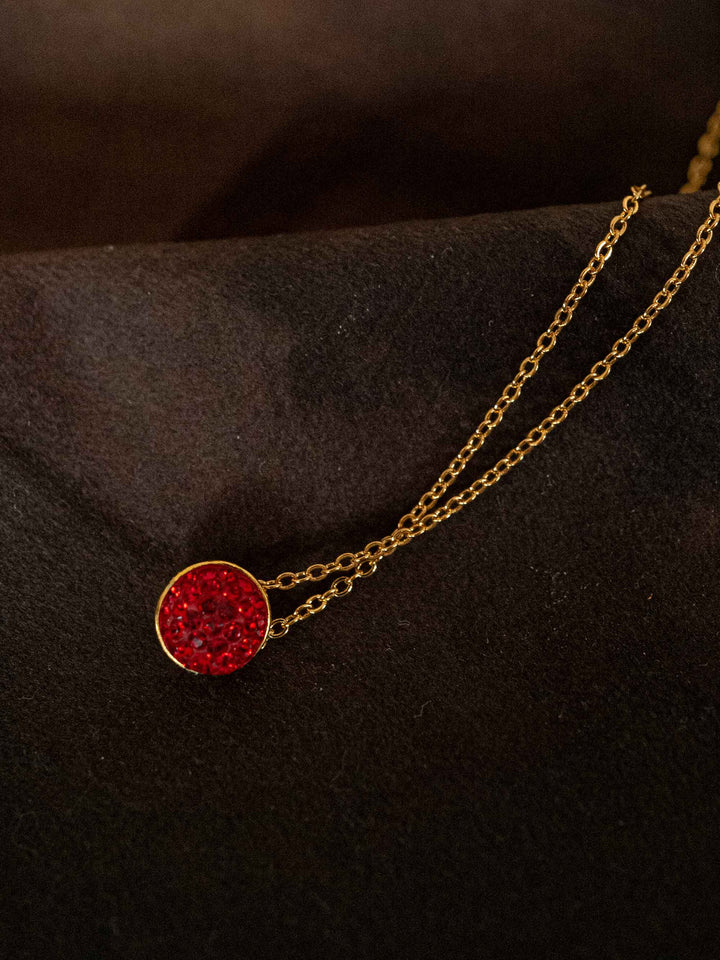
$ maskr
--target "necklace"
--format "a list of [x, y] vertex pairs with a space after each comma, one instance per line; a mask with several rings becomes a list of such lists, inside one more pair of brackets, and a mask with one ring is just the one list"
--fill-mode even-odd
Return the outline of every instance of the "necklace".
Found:
[[709, 118], [704, 132], [697, 141], [697, 153], [690, 161], [687, 171], [687, 182], [680, 188], [679, 193], [692, 193], [702, 188], [712, 168], [713, 160], [720, 150], [720, 101], [718, 101], [713, 113]]
[[[607, 232], [530, 355], [523, 360], [516, 373], [470, 437], [434, 483], [388, 535], [370, 542], [358, 552], [347, 552], [326, 563], [317, 562], [298, 572], [285, 572], [270, 580], [260, 580], [236, 564], [220, 561], [199, 562], [179, 572], [162, 591], [155, 613], [156, 633], [165, 652], [178, 665], [193, 673], [219, 675], [231, 673], [249, 662], [270, 638], [282, 638], [292, 626], [323, 610], [332, 599], [349, 595], [356, 581], [374, 574], [380, 561], [464, 508], [509, 472], [548, 437], [629, 352], [636, 340], [650, 329], [656, 316], [668, 306], [712, 240], [713, 232], [720, 223], [720, 182], [717, 195], [710, 204], [708, 214], [675, 271], [630, 328], [558, 405], [511, 450], [462, 491], [440, 501], [521, 394], [523, 386], [535, 375], [543, 358], [554, 349], [561, 331], [571, 322], [576, 309], [610, 257], [615, 245], [640, 207], [640, 201], [651, 194], [645, 186], [636, 187], [623, 199], [621, 211], [612, 219]], [[333, 574], [340, 574], [325, 591], [312, 595], [287, 616], [271, 619], [268, 592], [289, 590], [303, 583], [316, 584]]]

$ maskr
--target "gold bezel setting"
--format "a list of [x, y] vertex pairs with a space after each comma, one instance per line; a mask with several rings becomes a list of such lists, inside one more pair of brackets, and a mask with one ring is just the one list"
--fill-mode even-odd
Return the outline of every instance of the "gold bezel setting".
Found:
[[[215, 674], [205, 673], [192, 669], [178, 660], [168, 649], [162, 636], [159, 620], [162, 605], [168, 593], [175, 583], [188, 573], [198, 568], [216, 565], [234, 569], [250, 580], [258, 589], [267, 607], [267, 622], [262, 642], [253, 655], [248, 659], [247, 664], [264, 648], [268, 640], [271, 618], [270, 605], [267, 592], [262, 584], [256, 577], [243, 567], [228, 561], [215, 560], [211, 561], [203, 561], [192, 564], [177, 573], [167, 584], [160, 595], [155, 610], [155, 629], [162, 650], [172, 662], [187, 672], [197, 676], [215, 676]], [[233, 670], [223, 675], [230, 675], [237, 670]]]

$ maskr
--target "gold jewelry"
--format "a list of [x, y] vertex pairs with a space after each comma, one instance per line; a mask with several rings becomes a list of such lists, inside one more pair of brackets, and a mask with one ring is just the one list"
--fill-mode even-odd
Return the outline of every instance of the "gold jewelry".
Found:
[[698, 153], [690, 162], [687, 173], [687, 181], [680, 189], [679, 193], [690, 193], [698, 191], [703, 187], [712, 168], [713, 160], [720, 150], [720, 101], [718, 101], [714, 112], [707, 121], [706, 129], [697, 142]]
[[[346, 552], [326, 564], [317, 562], [298, 572], [285, 572], [270, 580], [256, 580], [239, 566], [218, 562], [196, 564], [174, 577], [160, 596], [156, 613], [156, 628], [161, 644], [176, 663], [195, 673], [225, 674], [243, 666], [265, 644], [267, 637], [278, 638], [286, 635], [291, 626], [323, 610], [331, 599], [349, 594], [355, 581], [375, 573], [379, 561], [456, 513], [497, 482], [549, 436], [628, 352], [637, 339], [649, 330], [660, 311], [668, 306], [713, 238], [713, 232], [720, 223], [720, 182], [717, 195], [710, 204], [709, 212], [676, 270], [625, 334], [556, 407], [513, 448], [464, 490], [438, 503], [521, 394], [524, 384], [536, 374], [542, 358], [554, 349], [561, 330], [569, 324], [578, 305], [603, 268], [643, 198], [651, 193], [645, 186], [636, 187], [623, 199], [621, 212], [611, 220], [609, 229], [531, 354], [522, 361], [517, 372], [471, 436], [428, 491], [387, 536], [370, 542], [359, 552]], [[318, 583], [333, 573], [341, 573], [326, 591], [312, 595], [287, 616], [271, 620], [267, 591], [292, 589], [301, 583]]]

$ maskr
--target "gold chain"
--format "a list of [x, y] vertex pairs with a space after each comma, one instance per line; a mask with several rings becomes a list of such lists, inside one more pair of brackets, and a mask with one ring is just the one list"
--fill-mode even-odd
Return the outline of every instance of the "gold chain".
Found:
[[465, 507], [522, 461], [531, 450], [543, 443], [552, 431], [565, 420], [572, 409], [584, 400], [595, 386], [609, 375], [615, 363], [627, 354], [636, 340], [651, 327], [655, 318], [672, 300], [709, 244], [720, 221], [720, 186], [718, 182], [718, 194], [711, 202], [707, 216], [677, 268], [643, 313], [639, 315], [625, 335], [616, 340], [608, 354], [594, 365], [586, 377], [575, 385], [567, 397], [502, 458], [470, 485], [441, 504], [436, 505], [502, 419], [505, 412], [519, 397], [524, 384], [536, 374], [541, 359], [555, 347], [559, 333], [572, 319], [575, 309], [606, 263], [618, 239], [625, 233], [629, 219], [638, 211], [639, 201], [651, 193], [644, 186], [631, 188], [631, 193], [623, 199], [621, 212], [611, 222], [608, 233], [598, 246], [548, 328], [539, 338], [535, 350], [521, 363], [516, 375], [436, 482], [420, 499], [414, 508], [402, 517], [391, 534], [369, 543], [361, 551], [343, 553], [330, 563], [313, 563], [303, 571], [282, 573], [273, 580], [260, 581], [266, 590], [288, 590], [304, 582], [318, 582], [335, 572], [342, 573], [325, 592], [312, 595], [287, 617], [273, 619], [268, 635], [275, 638], [284, 636], [291, 626], [323, 610], [332, 598], [348, 595], [356, 579], [373, 575], [379, 561], [395, 552], [398, 547], [425, 533]]
[[679, 193], [690, 193], [698, 191], [704, 186], [713, 164], [713, 160], [720, 150], [720, 101], [718, 101], [714, 112], [707, 121], [706, 130], [699, 139], [697, 143], [698, 154], [690, 161], [687, 172], [687, 181], [680, 189]]

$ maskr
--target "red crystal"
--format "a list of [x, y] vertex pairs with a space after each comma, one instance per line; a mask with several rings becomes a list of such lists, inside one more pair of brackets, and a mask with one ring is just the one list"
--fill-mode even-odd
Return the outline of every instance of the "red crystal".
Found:
[[269, 605], [262, 588], [247, 572], [232, 564], [212, 562], [195, 565], [173, 580], [161, 598], [157, 615], [157, 626], [161, 643], [172, 658], [188, 670], [201, 674], [221, 675], [230, 673], [245, 665], [258, 651], [266, 638], [269, 622]]

